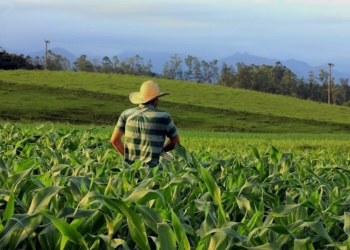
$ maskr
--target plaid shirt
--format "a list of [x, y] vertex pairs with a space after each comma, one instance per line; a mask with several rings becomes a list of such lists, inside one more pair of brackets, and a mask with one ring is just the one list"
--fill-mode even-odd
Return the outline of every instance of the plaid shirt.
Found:
[[[165, 137], [171, 138], [175, 137], [178, 133], [177, 129], [169, 113], [165, 111], [154, 108], [152, 105], [146, 105], [140, 104], [139, 107], [125, 110], [120, 116], [115, 129], [126, 134], [124, 142], [125, 153], [124, 158], [127, 163], [132, 164], [135, 160], [139, 160], [145, 163], [150, 167], [156, 167], [159, 163], [159, 158], [163, 150], [163, 146], [165, 142]], [[148, 109], [130, 119], [127, 118], [135, 112], [144, 108]]]

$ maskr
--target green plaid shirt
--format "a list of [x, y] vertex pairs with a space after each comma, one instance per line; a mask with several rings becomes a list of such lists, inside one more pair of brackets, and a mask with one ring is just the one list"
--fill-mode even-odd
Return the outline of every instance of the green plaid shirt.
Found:
[[[165, 111], [154, 108], [152, 105], [146, 105], [140, 104], [139, 107], [125, 110], [120, 116], [115, 129], [121, 132], [125, 133], [124, 143], [125, 153], [124, 158], [127, 163], [132, 164], [135, 160], [139, 160], [145, 163], [150, 167], [156, 167], [159, 163], [159, 158], [163, 150], [163, 146], [165, 142], [165, 137], [171, 138], [176, 136], [178, 133], [177, 129], [169, 113]], [[139, 110], [144, 108], [148, 109], [130, 119], [127, 118]]]

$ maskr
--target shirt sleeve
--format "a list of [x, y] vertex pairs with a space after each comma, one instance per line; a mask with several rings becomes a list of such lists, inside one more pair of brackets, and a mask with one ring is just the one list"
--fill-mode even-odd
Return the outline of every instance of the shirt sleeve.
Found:
[[123, 133], [125, 133], [126, 119], [125, 110], [120, 116], [118, 120], [117, 124], [115, 128], [115, 130], [119, 131]]
[[166, 128], [166, 135], [168, 138], [172, 138], [176, 136], [177, 134], [178, 136], [178, 131], [170, 115], [169, 116], [168, 120], [168, 124]]

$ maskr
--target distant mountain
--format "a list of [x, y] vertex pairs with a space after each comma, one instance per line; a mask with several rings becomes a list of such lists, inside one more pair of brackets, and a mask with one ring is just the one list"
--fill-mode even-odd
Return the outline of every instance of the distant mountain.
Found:
[[[65, 49], [57, 47], [56, 48], [50, 49], [53, 53], [58, 54], [62, 56], [67, 58], [70, 62], [72, 66], [73, 62], [78, 58], [71, 53]], [[45, 56], [45, 50], [40, 50], [42, 51], [32, 52], [34, 53], [29, 53], [29, 57], [30, 56], [33, 58], [37, 56], [41, 57], [44, 56]]]
[[[237, 53], [233, 55], [219, 60], [219, 66], [224, 62], [229, 65], [235, 66], [239, 62], [243, 62], [247, 65], [255, 64], [256, 65], [263, 65], [261, 64], [270, 65], [274, 65], [278, 61], [288, 68], [299, 77], [308, 78], [308, 71], [313, 71], [316, 77], [320, 69], [325, 69], [328, 73], [328, 66], [327, 64], [315, 67], [311, 66], [305, 62], [293, 59], [285, 60], [271, 59], [257, 56], [246, 53]], [[336, 70], [332, 69], [332, 75], [335, 79], [344, 78], [350, 78], [350, 72], [340, 72]]]
[[276, 59], [270, 59], [263, 57], [256, 56], [246, 53], [235, 53], [235, 54], [225, 58], [219, 60], [219, 65], [220, 65], [224, 62], [229, 65], [236, 66], [237, 63], [239, 62], [243, 62], [247, 65], [255, 64], [256, 65], [263, 65], [261, 64], [270, 65], [274, 65], [276, 61], [280, 61]]

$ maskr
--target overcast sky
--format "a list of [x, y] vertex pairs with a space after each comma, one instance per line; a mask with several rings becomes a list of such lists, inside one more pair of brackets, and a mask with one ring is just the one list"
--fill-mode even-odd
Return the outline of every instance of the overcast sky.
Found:
[[220, 59], [238, 52], [246, 52], [256, 55], [283, 60], [291, 58], [305, 61], [313, 65], [323, 64], [331, 61], [339, 65], [350, 65], [347, 61], [350, 54], [350, 0], [156, 0], [29, 0], [0, 0], [0, 45], [6, 49], [26, 53], [40, 50], [45, 47], [44, 39], [51, 39], [51, 47], [63, 47], [77, 56], [81, 54], [106, 55], [115, 55], [125, 50], [140, 51], [157, 51], [190, 54], [210, 59]]

